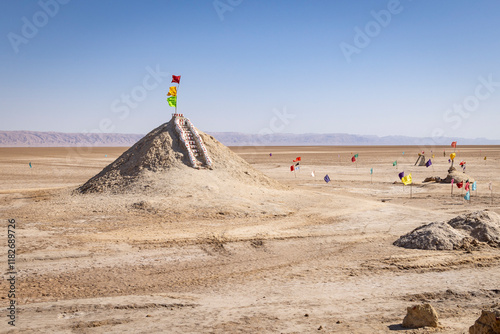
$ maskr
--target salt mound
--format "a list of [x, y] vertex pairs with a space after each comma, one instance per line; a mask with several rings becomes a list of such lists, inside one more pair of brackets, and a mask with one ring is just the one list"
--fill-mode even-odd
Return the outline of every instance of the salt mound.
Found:
[[393, 243], [396, 246], [413, 249], [440, 250], [448, 250], [468, 248], [472, 245], [476, 245], [480, 242], [484, 242], [493, 247], [500, 247], [500, 216], [494, 212], [484, 211], [479, 211], [461, 215], [454, 218], [447, 222], [434, 222], [417, 228], [407, 234], [402, 236]]
[[454, 183], [466, 182], [468, 179], [471, 184], [475, 181], [472, 177], [465, 173], [457, 171], [454, 167], [450, 167], [448, 171], [448, 174], [446, 178], [441, 180], [442, 183], [451, 183], [451, 180], [454, 179]]
[[183, 146], [175, 127], [174, 118], [149, 133], [99, 173], [75, 191], [79, 193], [160, 193], [166, 195], [189, 192], [198, 189], [203, 189], [211, 191], [226, 186], [232, 188], [236, 188], [238, 184], [261, 186], [276, 189], [284, 189], [282, 185], [256, 170], [228, 148], [210, 136], [198, 130], [213, 164], [205, 168], [196, 169], [191, 166], [187, 150]]

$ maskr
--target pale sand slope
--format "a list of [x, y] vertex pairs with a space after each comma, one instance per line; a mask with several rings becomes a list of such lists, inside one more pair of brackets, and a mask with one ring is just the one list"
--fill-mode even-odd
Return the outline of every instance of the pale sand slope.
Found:
[[[230, 191], [215, 178], [210, 188], [186, 194], [186, 198], [157, 194], [130, 196], [74, 196], [71, 192], [118, 157], [125, 149], [97, 148], [80, 154], [74, 149], [0, 149], [0, 219], [15, 218], [18, 222], [18, 285], [20, 309], [17, 328], [19, 332], [149, 333], [154, 332], [183, 333], [384, 333], [396, 329], [403, 333], [465, 333], [479, 316], [481, 309], [499, 303], [500, 249], [486, 247], [474, 252], [410, 250], [393, 246], [394, 239], [430, 221], [444, 221], [466, 212], [485, 209], [500, 213], [498, 194], [491, 201], [487, 183], [491, 180], [495, 189], [500, 186], [497, 163], [500, 159], [499, 147], [462, 148], [458, 158], [467, 160], [467, 172], [478, 181], [478, 193], [469, 204], [464, 203], [461, 189], [454, 188], [455, 197], [450, 197], [450, 184], [420, 184], [426, 176], [445, 176], [448, 165], [441, 148], [434, 148], [436, 155], [431, 168], [413, 167], [419, 148], [367, 147], [356, 148], [314, 147], [287, 148], [235, 148], [234, 151], [266, 175], [289, 186], [291, 190], [268, 189], [249, 184]], [[438, 311], [443, 328], [438, 330], [399, 330], [407, 307], [428, 300]], [[409, 188], [393, 183], [402, 169], [414, 175], [413, 198], [409, 198]], [[288, 171], [295, 156], [302, 156], [301, 171], [295, 174]], [[351, 153], [360, 153], [357, 166], [349, 161]], [[10, 330], [4, 318], [0, 323], [0, 332]], [[321, 179], [327, 172], [333, 181], [328, 185]], [[5, 279], [1, 284], [1, 291], [7, 291]], [[373, 184], [369, 172], [374, 167]], [[26, 167], [29, 159], [35, 168]], [[398, 159], [397, 169], [391, 162]]]

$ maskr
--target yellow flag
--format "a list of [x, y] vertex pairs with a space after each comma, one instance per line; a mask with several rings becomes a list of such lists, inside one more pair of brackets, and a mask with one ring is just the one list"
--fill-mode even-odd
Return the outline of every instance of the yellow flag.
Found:
[[401, 179], [404, 185], [407, 185], [412, 183], [412, 178], [411, 173], [406, 176], [405, 176]]
[[487, 157], [485, 155], [484, 160], [487, 160]]
[[433, 160], [435, 157], [434, 153], [432, 156]]
[[177, 96], [177, 87], [175, 86], [173, 86], [169, 88], [169, 92], [168, 92], [167, 96]]
[[455, 153], [451, 153], [450, 155], [450, 159], [453, 160], [455, 160], [453, 159], [457, 156], [456, 155]]

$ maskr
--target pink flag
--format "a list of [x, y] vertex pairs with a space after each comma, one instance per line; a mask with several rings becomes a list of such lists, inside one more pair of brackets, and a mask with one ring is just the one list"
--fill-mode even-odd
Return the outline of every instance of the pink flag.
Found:
[[451, 185], [455, 184], [454, 183], [454, 179], [451, 179]]

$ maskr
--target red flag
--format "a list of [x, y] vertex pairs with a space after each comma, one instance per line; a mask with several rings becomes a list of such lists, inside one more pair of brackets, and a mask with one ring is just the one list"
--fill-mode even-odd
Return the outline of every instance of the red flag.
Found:
[[351, 160], [353, 162], [357, 161], [355, 160], [357, 159], [353, 156]]
[[301, 161], [301, 157], [297, 157], [296, 160], [297, 161]]
[[463, 181], [459, 183], [456, 183], [456, 184], [458, 188], [462, 188], [463, 186]]
[[295, 169], [293, 164], [291, 167], [290, 165], [290, 171], [294, 171]]
[[469, 191], [469, 182], [467, 182], [465, 186], [465, 191]]
[[175, 83], [180, 84], [180, 80], [181, 76], [180, 75], [178, 76], [172, 75], [172, 79], [171, 83]]
[[457, 142], [455, 141], [451, 143], [451, 147], [456, 148]]

